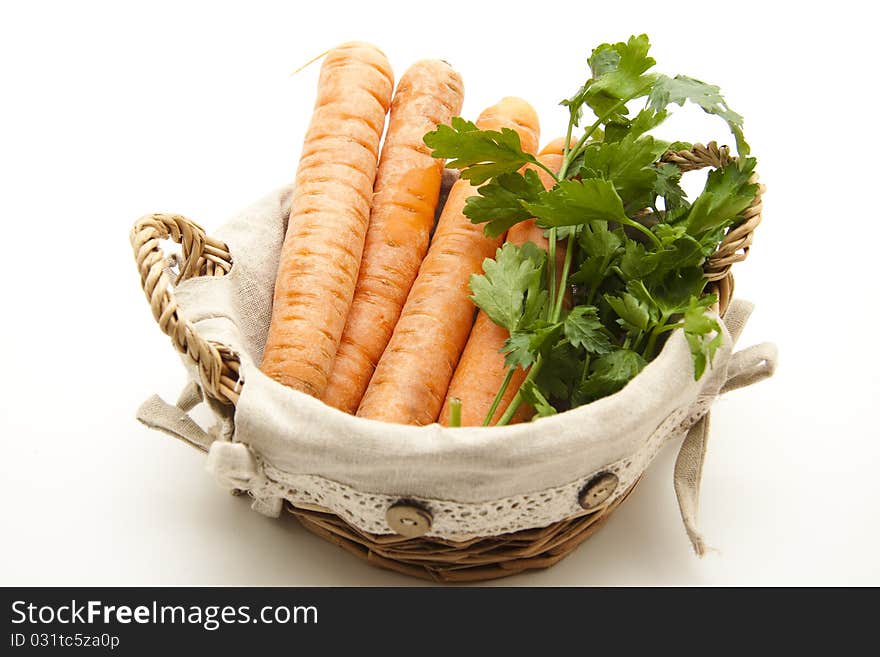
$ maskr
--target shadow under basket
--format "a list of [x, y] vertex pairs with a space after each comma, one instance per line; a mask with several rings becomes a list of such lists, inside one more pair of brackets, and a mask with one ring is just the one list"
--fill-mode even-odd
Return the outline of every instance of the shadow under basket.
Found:
[[[626, 483], [626, 491], [611, 495], [618, 483], [615, 476], [605, 473], [588, 482], [580, 492], [580, 512], [543, 527], [465, 540], [449, 540], [424, 535], [431, 524], [431, 515], [417, 504], [397, 504], [388, 509], [388, 526], [398, 529], [396, 534], [373, 534], [362, 530], [320, 505], [283, 503], [285, 509], [311, 532], [376, 566], [423, 579], [452, 583], [488, 580], [554, 565], [592, 535], [632, 491], [639, 478]], [[207, 237], [202, 227], [178, 215], [153, 214], [140, 219], [132, 230], [131, 240], [142, 284], [155, 320], [189, 362], [200, 391], [197, 397], [166, 410], [173, 421], [164, 423], [138, 417], [152, 428], [164, 429], [206, 450], [214, 438], [194, 425], [189, 427], [186, 413], [204, 394], [215, 408], [232, 408], [237, 404], [243, 384], [238, 354], [226, 345], [205, 339], [187, 318], [175, 299], [174, 285], [190, 278], [224, 276], [232, 268], [232, 258], [225, 242]], [[710, 289], [719, 295], [719, 312], [723, 315], [731, 300], [733, 289], [732, 264], [746, 259], [755, 229], [761, 221], [761, 184], [753, 204], [743, 215], [743, 220], [727, 233], [716, 252], [705, 261], [704, 270]], [[666, 153], [664, 160], [685, 170], [725, 166], [732, 158], [727, 148], [714, 144], [696, 145], [690, 150]], [[161, 249], [160, 241], [170, 239], [181, 245], [181, 256], [167, 257]], [[175, 265], [179, 272], [172, 283], [171, 270]], [[679, 494], [683, 518], [686, 508]], [[191, 440], [186, 431], [197, 437]]]

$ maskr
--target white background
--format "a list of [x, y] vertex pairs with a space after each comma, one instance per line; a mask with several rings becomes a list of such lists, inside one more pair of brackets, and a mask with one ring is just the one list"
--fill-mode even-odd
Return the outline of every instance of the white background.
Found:
[[[108, 584], [407, 585], [415, 581], [374, 569], [306, 533], [293, 519], [268, 520], [219, 489], [203, 468], [204, 456], [136, 423], [133, 411], [153, 391], [173, 400], [184, 381], [178, 358], [151, 319], [134, 270], [127, 233], [137, 217], [153, 211], [179, 212], [212, 229], [243, 206], [293, 177], [314, 97], [317, 65], [292, 78], [291, 71], [327, 48], [350, 38], [373, 41], [385, 50], [398, 74], [420, 57], [445, 57], [462, 73], [467, 91], [464, 113], [469, 118], [504, 95], [522, 95], [539, 109], [546, 142], [564, 130], [565, 115], [556, 104], [585, 78], [585, 58], [594, 44], [648, 31], [661, 72], [690, 74], [721, 85], [732, 107], [747, 117], [746, 130], [766, 185], [765, 217], [747, 263], [737, 268], [737, 294], [758, 304], [741, 344], [774, 340], [781, 352], [776, 378], [730, 395], [717, 403], [702, 495], [701, 526], [716, 551], [701, 561], [691, 555], [671, 490], [674, 452], [664, 451], [631, 497], [596, 536], [551, 570], [498, 582], [521, 585], [880, 584], [880, 459], [877, 290], [876, 35], [862, 3], [502, 3], [336, 2], [306, 3], [3, 3], [0, 13], [0, 193], [3, 376], [0, 380], [0, 481], [3, 485], [0, 572], [1, 584]], [[669, 125], [676, 137], [693, 141], [730, 140], [723, 125], [689, 109]]]

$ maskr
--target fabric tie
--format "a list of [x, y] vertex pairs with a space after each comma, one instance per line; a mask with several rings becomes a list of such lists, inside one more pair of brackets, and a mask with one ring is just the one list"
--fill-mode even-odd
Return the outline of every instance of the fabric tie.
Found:
[[149, 428], [156, 429], [182, 441], [191, 446], [206, 452], [213, 439], [210, 435], [199, 426], [187, 413], [202, 400], [201, 388], [192, 380], [184, 389], [175, 405], [170, 405], [157, 395], [152, 395], [140, 406], [136, 414], [136, 419]]
[[279, 517], [282, 507], [282, 498], [267, 493], [268, 483], [254, 454], [246, 445], [216, 438], [219, 431], [205, 432], [187, 412], [203, 400], [201, 389], [195, 382], [190, 382], [184, 389], [175, 405], [168, 404], [157, 395], [153, 395], [144, 402], [137, 411], [137, 419], [147, 427], [159, 430], [208, 454], [205, 467], [215, 478], [221, 486], [232, 491], [247, 491], [253, 499], [252, 509], [270, 517]]
[[251, 450], [243, 443], [226, 442], [217, 440], [211, 444], [206, 463], [206, 470], [212, 473], [221, 486], [233, 491], [240, 490], [248, 491], [254, 499], [252, 506], [253, 509], [269, 517], [279, 517], [282, 507], [282, 499], [278, 496], [260, 494], [268, 489], [268, 483], [256, 458]]
[[[700, 487], [707, 448], [711, 413], [707, 411], [689, 430], [682, 443], [675, 463], [673, 484], [685, 530], [696, 554], [701, 557], [705, 555], [707, 548], [704, 538], [697, 529], [697, 519]], [[733, 354], [728, 364], [727, 377], [718, 394], [722, 394], [757, 382], [770, 376], [775, 372], [777, 361], [777, 349], [772, 343], [762, 343], [742, 350]], [[753, 304], [740, 300], [733, 300], [723, 319], [735, 345], [753, 309]]]

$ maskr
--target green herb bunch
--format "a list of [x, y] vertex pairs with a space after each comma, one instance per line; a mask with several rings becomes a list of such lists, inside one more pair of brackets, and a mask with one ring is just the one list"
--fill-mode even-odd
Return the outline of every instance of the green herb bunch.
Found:
[[[516, 368], [529, 369], [525, 381], [497, 424], [507, 424], [524, 401], [532, 405], [540, 417], [585, 404], [618, 391], [655, 357], [671, 330], [682, 329], [692, 351], [695, 379], [702, 377], [721, 341], [720, 325], [706, 310], [718, 300], [706, 292], [702, 264], [717, 248], [727, 229], [738, 224], [757, 194], [757, 185], [749, 182], [756, 164], [742, 133], [742, 117], [729, 108], [717, 87], [683, 75], [672, 77], [654, 73], [648, 36], [640, 35], [620, 43], [598, 45], [588, 59], [591, 77], [568, 99], [561, 101], [570, 114], [560, 171], [552, 171], [523, 149], [515, 130], [485, 131], [460, 117], [424, 136], [425, 144], [478, 188], [478, 194], [468, 199], [463, 213], [474, 223], [485, 223], [485, 234], [498, 237], [518, 222], [534, 217], [547, 230], [548, 252], [529, 242], [520, 247], [506, 242], [470, 282], [473, 302], [510, 335], [503, 348], [509, 370], [484, 423], [492, 418]], [[670, 150], [690, 148], [690, 143], [659, 141], [648, 133], [667, 118], [669, 105], [683, 106], [687, 100], [725, 121], [734, 137], [739, 158], [710, 173], [702, 193], [690, 204], [680, 185], [681, 170], [660, 160]], [[547, 170], [556, 184], [546, 190], [535, 171], [521, 168], [530, 164]], [[556, 271], [556, 244], [565, 249], [561, 273]], [[586, 114], [596, 117], [574, 141]], [[631, 101], [645, 98], [643, 107], [630, 110]]]

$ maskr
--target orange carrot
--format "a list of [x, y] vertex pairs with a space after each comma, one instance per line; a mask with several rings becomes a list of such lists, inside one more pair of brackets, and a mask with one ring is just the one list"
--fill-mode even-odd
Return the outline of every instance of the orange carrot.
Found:
[[272, 315], [261, 367], [262, 371], [283, 384], [318, 397], [323, 392], [338, 347], [355, 288], [369, 216], [379, 148], [393, 85], [393, 75], [384, 53], [367, 43], [346, 43], [330, 51], [322, 64], [314, 113], [305, 140], [297, 174], [286, 236], [282, 247], [276, 281]]
[[[565, 142], [565, 137], [559, 137], [546, 144], [539, 152], [539, 155], [557, 154], [562, 156]], [[578, 140], [573, 138], [570, 141], [570, 147], [574, 147]]]
[[[461, 399], [461, 426], [479, 426], [483, 423], [508, 373], [501, 350], [510, 333], [506, 329], [495, 324], [485, 312], [481, 310], [473, 327], [447, 392], [446, 400], [438, 418], [440, 424], [449, 425], [449, 398]], [[516, 245], [521, 245], [530, 241], [546, 251], [549, 245], [542, 229], [536, 225], [533, 218], [514, 225], [508, 232], [506, 241]], [[517, 367], [512, 373], [510, 381], [491, 419], [491, 424], [496, 423], [515, 395], [525, 378], [527, 371]], [[552, 153], [541, 155], [538, 160], [556, 172], [562, 164], [562, 154]], [[534, 411], [526, 404], [522, 404], [510, 423], [526, 421]], [[545, 187], [552, 187], [554, 182], [547, 172], [534, 166]], [[564, 254], [557, 250], [557, 271], [561, 271], [561, 264]], [[560, 149], [564, 142], [558, 140]], [[556, 141], [543, 150], [548, 150]]]
[[459, 114], [463, 99], [463, 89], [460, 77], [446, 61], [430, 60], [414, 64], [401, 78], [392, 102], [389, 125], [382, 150], [374, 189], [373, 202], [357, 286], [327, 386], [321, 398], [327, 403], [348, 413], [355, 413], [377, 364], [387, 344], [428, 247], [443, 174], [443, 161], [433, 158], [423, 139], [424, 135]]
[[[475, 307], [469, 299], [469, 276], [480, 271], [484, 258], [493, 256], [502, 238], [491, 238], [483, 235], [483, 226], [472, 224], [462, 213], [467, 198], [476, 194], [476, 189], [465, 180], [459, 180], [452, 188], [430, 245], [389, 343], [378, 364], [358, 410], [359, 416], [401, 423], [425, 425], [435, 421], [443, 403], [448, 385], [473, 323]], [[500, 130], [503, 126], [519, 132], [523, 150], [533, 153], [538, 149], [538, 118], [533, 108], [521, 99], [507, 98], [483, 112], [476, 124], [482, 129]]]

